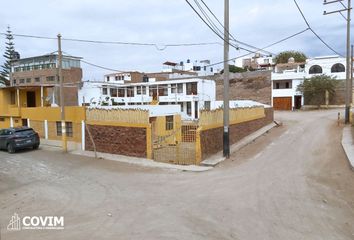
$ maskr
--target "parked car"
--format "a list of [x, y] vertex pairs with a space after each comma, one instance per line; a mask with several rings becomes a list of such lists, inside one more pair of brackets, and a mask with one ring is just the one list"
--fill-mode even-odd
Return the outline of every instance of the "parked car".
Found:
[[16, 151], [17, 150], [29, 148], [38, 149], [40, 144], [40, 139], [38, 133], [35, 132], [32, 128], [24, 127], [21, 127], [17, 128], [12, 128], [4, 129], [0, 130], [0, 149], [6, 150], [10, 153], [15, 153]]

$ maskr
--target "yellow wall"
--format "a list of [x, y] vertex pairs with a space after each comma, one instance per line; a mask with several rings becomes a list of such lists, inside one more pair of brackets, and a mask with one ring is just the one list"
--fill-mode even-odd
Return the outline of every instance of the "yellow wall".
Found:
[[[61, 120], [61, 108], [59, 107], [38, 107], [36, 108], [22, 108], [21, 110], [21, 114], [22, 118], [24, 118], [37, 121], [44, 121], [44, 120], [56, 122]], [[65, 107], [65, 120], [68, 121], [77, 123], [81, 123], [82, 120], [85, 120], [85, 108], [83, 107]]]
[[164, 116], [156, 117], [155, 120], [152, 125], [153, 134], [155, 137], [155, 139], [160, 136], [163, 140], [163, 144], [174, 144], [177, 142], [181, 142], [181, 116], [179, 115], [174, 115], [174, 120], [173, 129], [171, 130], [166, 130], [166, 117]]
[[11, 127], [10, 126], [10, 117], [0, 117], [5, 121], [0, 121], [0, 129], [7, 128]]

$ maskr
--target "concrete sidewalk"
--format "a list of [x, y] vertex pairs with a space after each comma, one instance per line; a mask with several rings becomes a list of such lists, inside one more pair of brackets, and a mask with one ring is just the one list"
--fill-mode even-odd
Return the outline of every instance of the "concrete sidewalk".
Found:
[[[277, 125], [273, 122], [251, 134], [245, 137], [236, 143], [231, 146], [230, 151], [230, 155], [234, 153], [255, 140], [270, 130]], [[213, 155], [200, 163], [204, 166], [215, 166], [226, 159], [223, 156], [223, 152], [221, 151], [214, 155]]]
[[352, 126], [345, 126], [343, 129], [342, 139], [341, 143], [346, 155], [348, 159], [352, 169], [354, 170], [354, 146], [352, 132]]

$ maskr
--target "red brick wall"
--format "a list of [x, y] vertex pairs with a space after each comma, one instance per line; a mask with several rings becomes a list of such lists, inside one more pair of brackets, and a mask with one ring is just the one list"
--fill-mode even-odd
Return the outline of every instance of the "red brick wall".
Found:
[[[110, 126], [87, 125], [91, 133], [96, 146], [96, 150], [100, 152], [130, 156], [137, 157], [147, 157], [146, 146], [146, 128], [134, 128], [130, 127]], [[86, 127], [85, 144], [86, 150], [93, 151], [93, 146]]]
[[[245, 122], [238, 124], [230, 125], [230, 144], [233, 144], [237, 142], [248, 135], [269, 124], [273, 122], [274, 117], [273, 116], [273, 108], [266, 108], [265, 111], [266, 116], [263, 118]], [[206, 130], [201, 132], [201, 141], [202, 159], [205, 159], [211, 155], [215, 154], [223, 149], [223, 127], [212, 129]]]

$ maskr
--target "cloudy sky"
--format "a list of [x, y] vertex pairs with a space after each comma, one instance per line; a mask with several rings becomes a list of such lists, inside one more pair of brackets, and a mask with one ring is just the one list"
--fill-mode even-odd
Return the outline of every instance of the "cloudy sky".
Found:
[[[167, 44], [217, 42], [223, 43], [198, 17], [184, 0], [68, 0], [19, 0], [3, 2], [0, 9], [0, 32], [5, 32], [9, 24], [13, 33], [54, 37], [60, 32], [64, 38], [72, 38], [107, 41], [154, 43], [161, 49]], [[220, 62], [223, 58], [223, 50], [221, 44], [187, 47], [168, 47], [162, 51], [153, 46], [138, 46], [84, 43], [63, 41], [63, 51], [68, 54], [83, 57], [86, 61], [99, 65], [119, 70], [158, 71], [166, 60], [173, 61], [198, 60], [209, 59], [213, 62]], [[230, 0], [230, 31], [236, 39], [258, 47], [263, 47], [307, 28], [293, 0], [242, 0]], [[345, 54], [345, 43], [346, 23], [342, 16], [338, 14], [323, 16], [323, 12], [342, 8], [339, 3], [329, 6], [324, 6], [322, 0], [297, 0], [313, 29], [330, 45], [341, 54]], [[334, 54], [320, 42], [311, 32], [308, 31], [301, 35], [268, 49], [271, 53], [277, 53], [284, 50], [299, 50], [304, 52], [309, 56], [330, 55]], [[49, 40], [15, 37], [16, 50], [24, 57], [39, 55], [53, 52], [57, 50], [57, 41]], [[99, 80], [107, 71], [81, 63], [84, 70], [84, 80]], [[219, 18], [223, 19], [223, 0], [204, 0]], [[232, 48], [230, 52], [230, 58], [246, 53]], [[0, 53], [5, 51], [4, 36], [0, 36]], [[194, 4], [194, 0], [189, 1]]]

